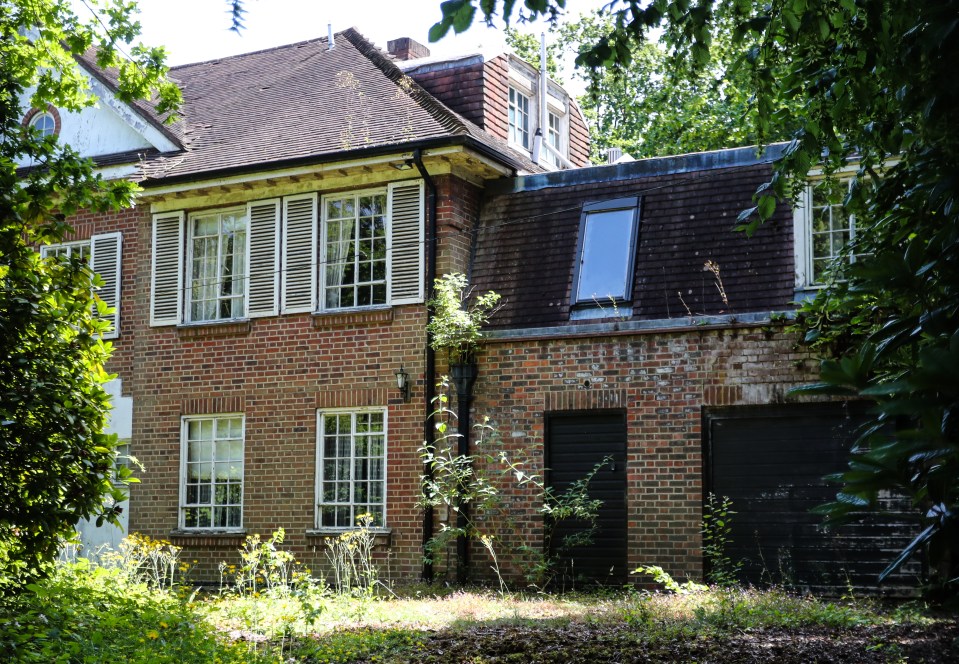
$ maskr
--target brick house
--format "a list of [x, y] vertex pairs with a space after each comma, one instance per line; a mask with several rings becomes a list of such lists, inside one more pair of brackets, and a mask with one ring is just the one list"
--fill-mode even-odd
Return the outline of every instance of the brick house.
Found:
[[[879, 572], [911, 538], [907, 518], [881, 525], [867, 521], [824, 534], [809, 509], [836, 496], [822, 476], [845, 468], [847, 450], [863, 412], [853, 403], [801, 401], [789, 395], [790, 388], [818, 380], [818, 363], [785, 328], [798, 300], [811, 295], [822, 282], [822, 265], [841, 258], [840, 246], [856, 228], [833, 196], [813, 179], [795, 211], [783, 206], [751, 237], [732, 230], [783, 147], [779, 144], [760, 157], [752, 147], [511, 178], [494, 183], [485, 192], [471, 266], [471, 283], [478, 292], [500, 292], [505, 304], [492, 320], [476, 386], [474, 410], [491, 419], [516, 456], [529, 458], [557, 492], [609, 459], [592, 481], [593, 495], [604, 500], [594, 544], [562, 555], [569, 574], [623, 583], [638, 565], [661, 565], [673, 574], [698, 578], [703, 574], [702, 517], [707, 495], [730, 496], [735, 513], [726, 554], [744, 564], [740, 575], [752, 582], [786, 582], [819, 589], [874, 586]], [[543, 518], [527, 505], [515, 517], [520, 526], [500, 531], [503, 540], [542, 536]], [[888, 585], [897, 593], [914, 581], [918, 563]], [[570, 528], [562, 526], [552, 538], [554, 545]]]
[[[130, 488], [129, 531], [171, 540], [198, 562], [193, 580], [215, 581], [219, 562], [234, 562], [245, 535], [285, 528], [287, 545], [312, 568], [324, 565], [325, 538], [353, 527], [359, 514], [370, 513], [392, 578], [420, 578], [424, 537], [450, 515], [417, 508], [422, 465], [417, 448], [429, 433], [435, 379], [446, 369], [426, 346], [426, 294], [433, 275], [466, 271], [477, 290], [493, 289], [505, 297], [479, 361], [473, 413], [488, 415], [507, 441], [558, 489], [609, 455], [595, 486], [605, 500], [597, 545], [572, 554], [577, 570], [600, 580], [624, 581], [638, 563], [660, 564], [677, 575], [702, 575], [700, 529], [705, 492], [733, 495], [742, 514], [737, 539], [744, 557], [766, 556], [749, 571], [757, 579], [766, 565], [814, 569], [823, 544], [794, 492], [839, 464], [855, 413], [842, 404], [786, 404], [788, 389], [811, 378], [814, 365], [780, 324], [798, 295], [815, 286], [821, 264], [833, 258], [852, 223], [813, 190], [795, 212], [784, 207], [751, 240], [730, 231], [777, 153], [739, 149], [586, 169], [589, 139], [580, 112], [566, 93], [514, 56], [433, 60], [422, 46], [404, 38], [390, 43], [388, 55], [349, 29], [327, 38], [172, 69], [186, 100], [181, 121], [165, 126], [146, 103], [127, 107], [113, 99], [110, 77], [85, 62], [102, 106], [83, 118], [36, 111], [25, 122], [49, 114], [65, 142], [84, 141], [107, 174], [138, 179], [144, 190], [138, 207], [113, 215], [79, 215], [70, 241], [44, 252], [86, 251], [105, 279], [104, 298], [117, 305], [111, 365], [118, 408], [114, 426], [146, 469]], [[530, 494], [514, 491], [510, 524], [496, 526], [505, 546], [542, 541], [543, 523]], [[412, 377], [408, 396], [396, 389], [396, 372]], [[852, 549], [829, 545], [832, 564]], [[850, 536], [857, 556], [870, 533]], [[788, 561], [782, 552], [807, 552], [813, 559]], [[826, 232], [813, 221], [834, 215]], [[793, 529], [765, 535], [779, 521]]]

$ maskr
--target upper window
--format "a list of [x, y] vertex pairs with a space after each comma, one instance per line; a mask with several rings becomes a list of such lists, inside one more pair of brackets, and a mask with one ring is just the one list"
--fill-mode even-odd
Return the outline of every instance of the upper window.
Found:
[[42, 112], [34, 116], [30, 121], [29, 126], [34, 129], [40, 132], [43, 137], [54, 135], [56, 131], [56, 122], [53, 116], [48, 112]]
[[573, 286], [572, 303], [594, 303], [602, 305], [611, 301], [616, 302], [630, 300], [635, 250], [638, 234], [639, 212], [638, 198], [632, 197], [584, 205], [582, 213]]
[[185, 417], [182, 426], [181, 479], [181, 497], [180, 522], [182, 528], [213, 529], [237, 529], [242, 527], [243, 478], [244, 472], [244, 421], [242, 415]]
[[320, 196], [314, 192], [248, 202], [244, 207], [187, 214], [183, 211], [164, 211], [153, 216], [150, 322], [153, 326], [215, 321], [419, 303], [424, 300], [424, 182], [418, 179], [392, 183], [381, 189]]
[[856, 219], [844, 206], [844, 200], [852, 182], [850, 179], [831, 179], [818, 181], [808, 185], [802, 203], [796, 210], [796, 245], [797, 283], [798, 288], [821, 286], [828, 280], [828, 272], [856, 259], [848, 250], [857, 233]]
[[83, 262], [89, 265], [91, 257], [91, 241], [86, 240], [82, 241], [66, 243], [54, 245], [43, 246], [40, 254], [44, 257], [53, 257], [67, 259], [76, 257]]
[[187, 290], [189, 320], [195, 322], [236, 319], [245, 316], [246, 270], [246, 209], [231, 210], [191, 215], [189, 222], [189, 286]]
[[387, 197], [385, 191], [324, 198], [322, 270], [322, 300], [324, 309], [363, 307], [387, 304]]
[[[562, 118], [558, 115], [550, 111], [548, 112], [547, 143], [558, 152], [562, 154], [563, 150], [562, 143]], [[560, 166], [560, 162], [556, 155], [550, 151], [546, 150], [546, 159], [547, 163], [557, 168]]]
[[508, 117], [509, 137], [509, 142], [530, 150], [530, 99], [513, 87], [509, 87]]
[[386, 416], [383, 410], [367, 411], [331, 411], [318, 413], [317, 528], [353, 528], [361, 515], [370, 514], [372, 527], [385, 526], [386, 438]]
[[40, 251], [43, 258], [77, 259], [86, 264], [101, 278], [95, 293], [113, 312], [100, 317], [112, 323], [112, 328], [103, 334], [103, 338], [115, 338], [119, 335], [120, 315], [121, 250], [122, 238], [120, 232], [94, 235], [87, 240], [42, 246]]

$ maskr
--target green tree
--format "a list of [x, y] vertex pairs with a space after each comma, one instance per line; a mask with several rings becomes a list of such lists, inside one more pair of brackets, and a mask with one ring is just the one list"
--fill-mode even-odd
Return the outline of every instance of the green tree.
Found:
[[13, 0], [0, 5], [0, 122], [3, 128], [0, 143], [0, 505], [0, 591], [10, 591], [43, 574], [80, 518], [98, 517], [116, 522], [115, 508], [104, 512], [105, 497], [123, 498], [119, 488], [112, 483], [115, 438], [102, 434], [110, 402], [101, 385], [108, 377], [104, 370], [110, 347], [99, 338], [105, 326], [95, 315], [105, 309], [93, 292], [99, 281], [82, 262], [40, 257], [37, 246], [62, 240], [70, 228], [66, 219], [79, 210], [109, 211], [131, 204], [137, 187], [126, 181], [106, 181], [94, 172], [93, 164], [56, 139], [22, 124], [24, 98], [31, 107], [77, 111], [96, 102], [74, 57], [93, 52], [100, 67], [116, 71], [119, 98], [126, 101], [153, 95], [161, 113], [176, 109], [180, 92], [164, 79], [163, 50], [133, 46], [126, 57], [119, 50], [139, 33], [132, 5], [119, 0], [89, 5], [92, 14], [84, 22], [64, 0]]
[[[540, 67], [541, 55], [541, 49], [540, 38], [533, 34], [525, 33], [513, 28], [505, 28], [505, 40], [507, 44], [519, 57], [538, 68]], [[560, 74], [558, 60], [559, 44], [547, 42], [547, 71], [549, 78], [555, 81], [560, 81]]]
[[[637, 158], [661, 156], [758, 144], [763, 137], [768, 141], [784, 140], [789, 128], [773, 122], [761, 138], [754, 116], [757, 108], [751, 103], [755, 90], [752, 71], [747, 65], [745, 44], [734, 39], [735, 20], [728, 7], [722, 6], [708, 26], [711, 43], [708, 61], [694, 68], [688, 61], [673, 56], [667, 43], [649, 41], [631, 44], [631, 65], [627, 68], [604, 65], [576, 69], [573, 75], [584, 79], [587, 93], [578, 100], [591, 130], [593, 161], [603, 162], [608, 148], [616, 147]], [[615, 32], [616, 25], [611, 15], [584, 16], [573, 23], [557, 24], [558, 43], [563, 50], [578, 53]]]
[[[667, 43], [649, 41], [631, 44], [631, 63], [628, 68], [603, 65], [591, 68], [579, 67], [570, 72], [570, 78], [579, 79], [586, 85], [586, 93], [577, 100], [591, 131], [591, 159], [596, 163], [604, 162], [609, 148], [618, 148], [637, 158], [651, 157], [758, 144], [761, 140], [755, 119], [753, 72], [748, 65], [746, 43], [733, 38], [737, 23], [730, 6], [722, 5], [709, 26], [711, 44], [709, 60], [699, 68], [673, 55]], [[551, 76], [559, 78], [558, 65], [564, 52], [577, 54], [616, 31], [616, 25], [611, 15], [583, 15], [577, 21], [552, 24], [549, 31], [548, 62]], [[507, 27], [507, 43], [523, 58], [539, 62], [539, 39]], [[774, 123], [768, 127], [764, 140], [775, 141], [788, 139], [789, 127]]]
[[[858, 258], [802, 309], [806, 340], [830, 355], [822, 366], [823, 390], [873, 401], [872, 422], [854, 449], [838, 500], [825, 508], [829, 522], [838, 522], [875, 503], [880, 490], [894, 489], [912, 497], [922, 532], [900, 561], [927, 544], [935, 582], [943, 593], [955, 595], [959, 586], [959, 362], [959, 82], [959, 0], [915, 3], [902, 0], [776, 0], [760, 5], [749, 0], [617, 0], [606, 8], [614, 29], [580, 52], [576, 62], [591, 68], [629, 69], [651, 29], [660, 28], [673, 63], [680, 62], [698, 72], [712, 61], [713, 25], [719, 11], [728, 12], [734, 24], [733, 43], [745, 52], [753, 83], [750, 118], [760, 141], [774, 135], [777, 127], [790, 128], [790, 141], [769, 182], [756, 193], [756, 205], [741, 213], [742, 230], [752, 232], [773, 213], [778, 200], [795, 200], [812, 167], [821, 166], [827, 175], [850, 166], [853, 183], [843, 201], [862, 230], [848, 250]], [[525, 0], [520, 9], [514, 0], [449, 0], [441, 4], [443, 18], [432, 29], [431, 38], [467, 29], [477, 15], [490, 19], [501, 12], [508, 24], [518, 9], [525, 18], [554, 17], [564, 0]]]

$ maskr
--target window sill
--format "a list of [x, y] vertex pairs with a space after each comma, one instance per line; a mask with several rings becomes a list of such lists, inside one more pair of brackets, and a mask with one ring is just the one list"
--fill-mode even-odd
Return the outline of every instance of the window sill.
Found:
[[239, 546], [243, 544], [246, 537], [246, 529], [226, 531], [210, 530], [174, 529], [169, 536], [171, 541], [176, 544], [203, 547], [232, 546]]
[[363, 325], [373, 325], [393, 322], [393, 310], [391, 306], [383, 306], [359, 309], [338, 310], [326, 312], [318, 312], [313, 314], [313, 328], [318, 329], [324, 329]]
[[632, 317], [633, 313], [632, 306], [624, 303], [609, 304], [601, 306], [594, 304], [577, 304], [570, 308], [570, 321], [588, 320], [609, 319], [628, 319]]
[[195, 323], [186, 323], [177, 326], [178, 337], [187, 339], [194, 338], [203, 338], [225, 336], [239, 336], [249, 334], [251, 327], [251, 321], [247, 319], [233, 319], [221, 321], [207, 321]]
[[[346, 533], [359, 531], [355, 528], [319, 528], [306, 530], [306, 537], [310, 539], [334, 539], [339, 537]], [[375, 546], [391, 547], [392, 532], [392, 528], [377, 528], [368, 530], [373, 537]]]

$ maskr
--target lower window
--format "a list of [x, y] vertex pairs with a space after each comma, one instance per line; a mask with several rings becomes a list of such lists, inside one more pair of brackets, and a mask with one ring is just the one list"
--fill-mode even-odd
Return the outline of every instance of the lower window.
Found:
[[182, 428], [182, 452], [181, 527], [186, 528], [211, 529], [237, 529], [242, 527], [244, 420], [242, 415], [206, 416], [184, 418]]
[[369, 515], [369, 525], [373, 527], [385, 527], [386, 437], [386, 416], [383, 410], [367, 411], [325, 411], [318, 413], [317, 528], [354, 528], [365, 513]]

